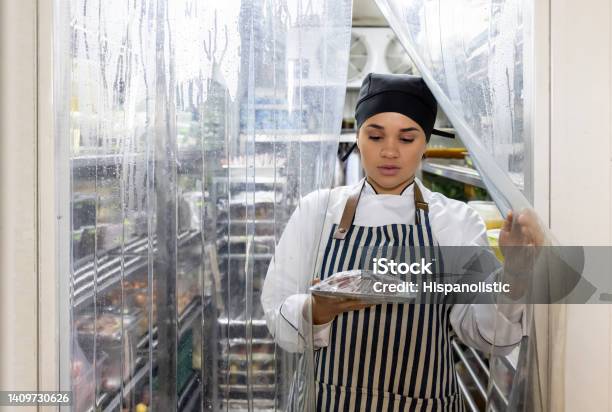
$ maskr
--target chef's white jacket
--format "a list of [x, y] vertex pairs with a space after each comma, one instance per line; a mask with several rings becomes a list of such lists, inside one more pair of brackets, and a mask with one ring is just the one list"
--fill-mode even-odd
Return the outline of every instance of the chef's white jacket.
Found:
[[[333, 224], [339, 223], [348, 196], [355, 189], [355, 185], [315, 191], [303, 197], [290, 218], [282, 234], [267, 272], [262, 292], [261, 301], [269, 329], [281, 347], [292, 352], [303, 351], [305, 343], [312, 339], [315, 348], [327, 346], [331, 324], [313, 325], [304, 317], [304, 307], [309, 300], [308, 290], [320, 261]], [[485, 223], [478, 213], [464, 202], [450, 199], [439, 193], [428, 190], [416, 177], [414, 182], [399, 195], [377, 194], [367, 180], [358, 203], [353, 224], [359, 226], [379, 226], [391, 224], [414, 224], [415, 209], [413, 188], [415, 183], [419, 185], [424, 199], [429, 205], [429, 218], [432, 231], [440, 246], [484, 246], [489, 247]], [[504, 355], [510, 352], [520, 341], [525, 332], [525, 305], [517, 303], [498, 305], [492, 304], [455, 304], [451, 310], [450, 321], [458, 337], [466, 344], [486, 352]]]

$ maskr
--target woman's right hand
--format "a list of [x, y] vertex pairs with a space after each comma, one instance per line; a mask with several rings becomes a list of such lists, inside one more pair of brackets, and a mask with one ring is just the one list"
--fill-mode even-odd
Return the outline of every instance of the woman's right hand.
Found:
[[[312, 320], [313, 324], [318, 325], [327, 323], [333, 320], [338, 315], [343, 312], [347, 312], [351, 311], [360, 310], [374, 305], [375, 304], [365, 302], [359, 299], [341, 298], [328, 297], [313, 295], [311, 296], [312, 314]], [[316, 285], [320, 280], [316, 279], [312, 281], [312, 285]]]

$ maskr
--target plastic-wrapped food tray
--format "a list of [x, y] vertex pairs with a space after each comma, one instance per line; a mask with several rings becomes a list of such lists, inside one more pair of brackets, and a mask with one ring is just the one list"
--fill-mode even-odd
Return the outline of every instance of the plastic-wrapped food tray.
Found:
[[358, 299], [365, 302], [376, 303], [414, 303], [417, 296], [417, 292], [411, 292], [406, 282], [399, 278], [394, 276], [378, 274], [371, 271], [361, 270], [350, 270], [336, 273], [315, 285], [310, 288], [310, 292], [315, 295], [329, 297], [339, 298]]

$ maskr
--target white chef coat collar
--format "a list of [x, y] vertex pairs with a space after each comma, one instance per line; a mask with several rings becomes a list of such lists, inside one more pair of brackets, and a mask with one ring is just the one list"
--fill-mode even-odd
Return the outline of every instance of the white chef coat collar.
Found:
[[[414, 181], [405, 188], [400, 195], [413, 198], [414, 194], [414, 183], [418, 184], [425, 199], [423, 200], [427, 200], [425, 191], [419, 179], [415, 177]], [[365, 186], [363, 190], [362, 194], [372, 195], [376, 195], [378, 194], [369, 182], [365, 179]]]

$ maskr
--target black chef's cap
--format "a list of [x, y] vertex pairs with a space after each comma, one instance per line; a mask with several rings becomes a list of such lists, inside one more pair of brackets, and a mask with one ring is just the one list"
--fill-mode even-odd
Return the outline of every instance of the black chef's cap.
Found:
[[[357, 130], [371, 116], [384, 112], [396, 112], [408, 116], [422, 127], [428, 143], [431, 134], [454, 138], [453, 134], [438, 130], [433, 127], [437, 113], [437, 101], [421, 77], [407, 74], [389, 74], [369, 73], [364, 79], [361, 86], [355, 111]], [[356, 143], [341, 159], [345, 160], [356, 145]]]

